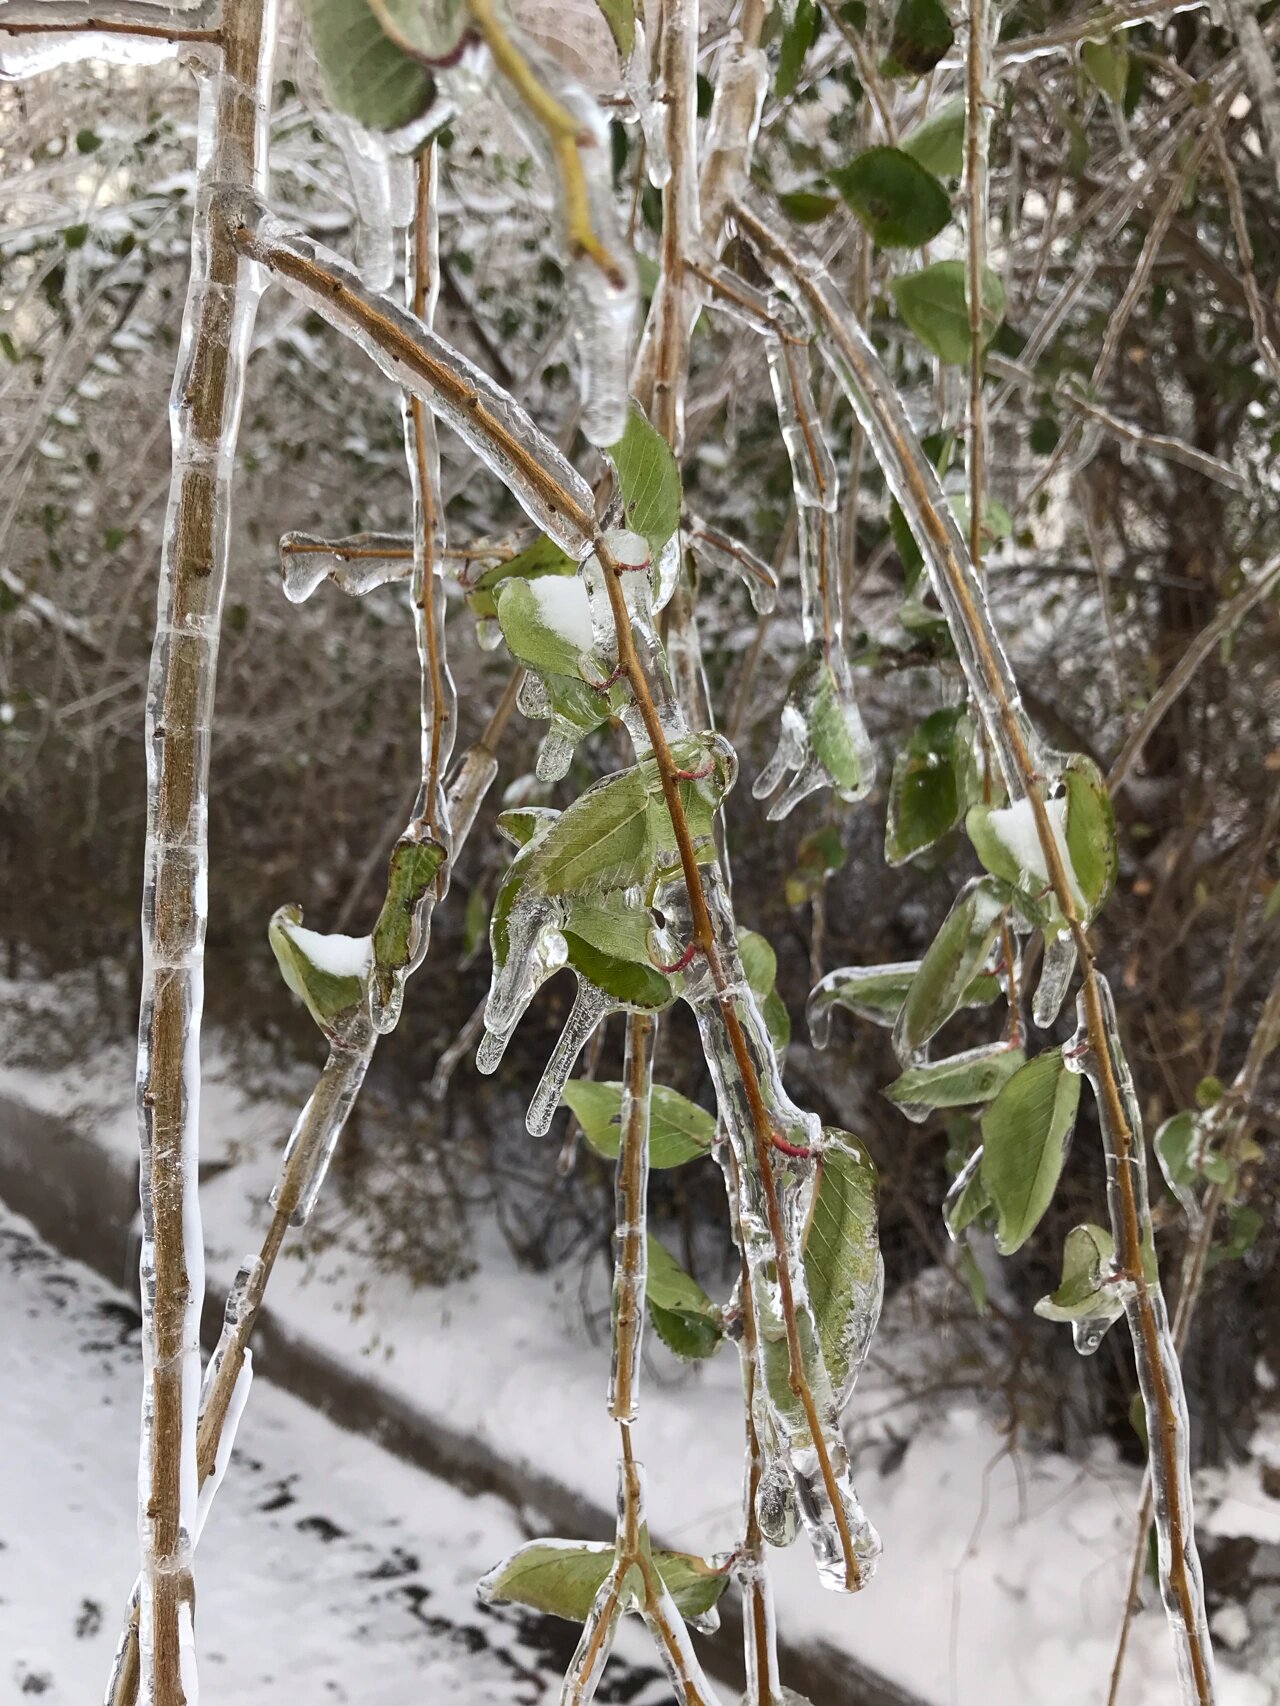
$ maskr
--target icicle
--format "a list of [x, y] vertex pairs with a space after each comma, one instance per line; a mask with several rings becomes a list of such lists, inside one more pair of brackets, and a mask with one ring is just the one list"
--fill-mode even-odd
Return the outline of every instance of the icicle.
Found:
[[413, 546], [409, 536], [384, 533], [361, 533], [332, 541], [302, 532], [289, 532], [281, 537], [279, 551], [283, 589], [291, 604], [304, 603], [327, 577], [348, 596], [359, 597], [383, 585], [413, 577]]
[[771, 1545], [780, 1548], [790, 1546], [796, 1538], [799, 1527], [799, 1514], [794, 1481], [789, 1464], [780, 1456], [770, 1456], [766, 1462], [756, 1495], [756, 1513], [762, 1533]]
[[[1107, 979], [1094, 972], [1093, 978], [1108, 1058], [1099, 1061], [1090, 1042], [1089, 985], [1077, 997], [1078, 1030], [1063, 1054], [1069, 1069], [1086, 1074], [1093, 1089], [1106, 1159], [1108, 1204], [1118, 1263], [1130, 1246], [1129, 1213], [1135, 1216], [1146, 1283], [1126, 1285], [1124, 1301], [1146, 1416], [1162, 1600], [1174, 1638], [1182, 1698], [1191, 1706], [1213, 1696], [1212, 1659], [1201, 1572], [1195, 1540], [1189, 1453], [1190, 1432], [1180, 1367], [1156, 1268], [1148, 1192], [1142, 1119], [1129, 1068], [1120, 1042], [1113, 999]], [[1117, 1127], [1106, 1080], [1114, 1086], [1127, 1130]], [[1177, 1430], [1166, 1430], [1162, 1420], [1171, 1411]]]
[[[0, 80], [16, 81], [89, 60], [130, 67], [142, 67], [178, 57], [213, 71], [220, 57], [216, 36], [216, 6], [168, 7], [139, 0], [114, 0], [108, 14], [116, 29], [94, 28], [104, 18], [104, 8], [93, 0], [35, 0], [31, 5], [9, 2], [0, 20]], [[130, 24], [144, 33], [129, 33]]]
[[623, 1010], [622, 1006], [579, 975], [577, 995], [566, 1022], [546, 1064], [542, 1077], [527, 1110], [526, 1127], [532, 1136], [543, 1136], [549, 1128], [561, 1095], [582, 1050], [597, 1027], [610, 1013]]
[[628, 1423], [636, 1419], [647, 1272], [647, 1205], [652, 1064], [657, 1035], [657, 1020], [637, 1016], [628, 1024], [624, 1077], [625, 1090], [620, 1111], [621, 1141], [616, 1171], [615, 1204], [612, 1359], [608, 1396], [609, 1414], [617, 1420]]
[[265, 183], [275, 5], [229, 0], [224, 12], [222, 67], [201, 82], [191, 271], [171, 403], [172, 473], [158, 588], [158, 612], [146, 692], [147, 828], [143, 906], [143, 975], [137, 1063], [143, 1229], [140, 1256], [144, 1380], [139, 1474], [139, 1531], [142, 1553], [139, 1634], [143, 1700], [150, 1700], [158, 1672], [195, 1674], [183, 1604], [192, 1599], [191, 1552], [197, 1517], [196, 1431], [200, 1380], [199, 1325], [204, 1292], [203, 1243], [198, 1201], [200, 1052], [207, 889], [207, 795], [218, 635], [229, 553], [230, 483], [259, 284], [209, 217], [211, 201], [222, 183], [262, 194]]
[[590, 545], [594, 529], [594, 499], [589, 485], [509, 394], [412, 315], [367, 289], [349, 264], [322, 245], [291, 230], [250, 197], [230, 197], [221, 209], [243, 250], [269, 270], [290, 293], [349, 336], [393, 382], [419, 397], [464, 440], [488, 469], [510, 490], [539, 528], [576, 559], [582, 557]]

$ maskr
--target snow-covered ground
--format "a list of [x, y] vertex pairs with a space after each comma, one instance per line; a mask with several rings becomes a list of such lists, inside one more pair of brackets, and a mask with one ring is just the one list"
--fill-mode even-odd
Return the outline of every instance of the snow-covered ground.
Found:
[[[862, 1500], [885, 1540], [876, 1580], [852, 1600], [820, 1589], [804, 1541], [774, 1556], [780, 1625], [792, 1644], [825, 1643], [938, 1706], [1100, 1706], [1106, 1695], [1139, 1495], [1138, 1474], [1101, 1443], [1081, 1462], [1006, 1439], [1001, 1408], [974, 1391], [907, 1401], [942, 1355], [935, 1309], [913, 1317], [921, 1292], [899, 1299], [849, 1411], [849, 1435]], [[295, 1333], [312, 1339], [436, 1421], [608, 1510], [613, 1499], [614, 1437], [603, 1410], [607, 1352], [586, 1329], [581, 1271], [533, 1275], [518, 1269], [497, 1233], [476, 1228], [474, 1274], [440, 1289], [417, 1289], [332, 1247], [315, 1263], [283, 1260], [273, 1280], [268, 1306]], [[271, 1468], [233, 1467], [201, 1551], [201, 1628], [213, 1698], [254, 1699], [216, 1684], [223, 1665], [277, 1662], [282, 1636], [268, 1637], [268, 1616], [290, 1628], [300, 1593], [328, 1592], [345, 1617], [379, 1635], [376, 1678], [406, 1677], [403, 1589], [371, 1586], [363, 1545], [388, 1558], [398, 1546], [445, 1569], [430, 1610], [466, 1627], [488, 1627], [470, 1599], [470, 1581], [516, 1539], [514, 1520], [490, 1501], [466, 1502], [392, 1464], [372, 1501], [354, 1494], [368, 1447], [344, 1438], [264, 1386], [251, 1395], [238, 1452]], [[709, 1553], [735, 1541], [741, 1471], [740, 1400], [736, 1362], [727, 1354], [691, 1372], [657, 1351], [647, 1373], [638, 1441], [649, 1471], [652, 1527], [665, 1543]], [[211, 1276], [224, 1286], [259, 1238], [272, 1173], [297, 1105], [247, 1097], [217, 1061], [215, 1048], [203, 1108], [206, 1153], [228, 1164], [201, 1191]], [[70, 1115], [105, 1146], [131, 1156], [134, 1138], [128, 1058], [121, 1052], [87, 1071], [0, 1070], [0, 1088]], [[1206, 1531], [1267, 1537], [1280, 1523], [1280, 1501], [1266, 1497], [1254, 1467], [1200, 1478], [1198, 1515]], [[340, 1544], [319, 1542], [290, 1506], [270, 1542], [256, 1548], [245, 1526], [240, 1561], [222, 1561], [255, 1494], [298, 1467], [316, 1509], [349, 1533]], [[1171, 1706], [1177, 1695], [1163, 1614], [1150, 1602], [1133, 1624], [1121, 1706]], [[45, 1423], [28, 1416], [11, 1455], [31, 1428], [63, 1485], [97, 1431], [76, 1433], [86, 1393], [69, 1379], [62, 1388]], [[60, 1586], [59, 1556], [86, 1556], [69, 1507], [38, 1568], [19, 1573], [24, 1599], [48, 1594], [63, 1625], [77, 1613]], [[1247, 1674], [1220, 1653], [1221, 1706], [1278, 1706], [1280, 1677]], [[116, 1352], [112, 1452], [131, 1462], [134, 1392], [127, 1352]], [[128, 1490], [116, 1489], [106, 1581], [117, 1585], [129, 1571]], [[267, 1557], [261, 1606], [243, 1626], [245, 1571]], [[524, 1698], [485, 1691], [482, 1653], [460, 1702]], [[412, 1539], [394, 1528], [411, 1511]]]
[[[265, 1381], [257, 1381], [240, 1431], [235, 1463], [201, 1539], [198, 1606], [204, 1699], [236, 1706], [357, 1702], [362, 1706], [400, 1706], [408, 1698], [470, 1706], [527, 1706], [553, 1698], [575, 1638], [573, 1626], [482, 1607], [473, 1591], [476, 1577], [525, 1538], [509, 1508], [492, 1497], [468, 1498], [336, 1427]], [[129, 1302], [84, 1268], [53, 1253], [18, 1219], [0, 1208], [0, 1703], [85, 1706], [101, 1697], [136, 1561], [135, 1501], [138, 1399], [138, 1319]], [[618, 1663], [608, 1677], [606, 1699], [652, 1704], [667, 1697], [656, 1668]]]

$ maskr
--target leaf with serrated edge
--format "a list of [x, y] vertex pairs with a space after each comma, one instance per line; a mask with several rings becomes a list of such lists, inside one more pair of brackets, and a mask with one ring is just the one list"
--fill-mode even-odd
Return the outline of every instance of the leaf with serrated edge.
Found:
[[632, 402], [623, 438], [609, 449], [622, 494], [626, 528], [647, 540], [654, 563], [680, 523], [681, 485], [678, 467], [669, 445], [644, 416], [638, 405]]
[[982, 1178], [998, 1214], [997, 1245], [1003, 1255], [1012, 1254], [1026, 1241], [1050, 1204], [1063, 1165], [1066, 1139], [1074, 1123], [1081, 1090], [1081, 1075], [1068, 1071], [1060, 1048], [1048, 1050], [1026, 1064], [1007, 1083], [982, 1116], [983, 1149]]

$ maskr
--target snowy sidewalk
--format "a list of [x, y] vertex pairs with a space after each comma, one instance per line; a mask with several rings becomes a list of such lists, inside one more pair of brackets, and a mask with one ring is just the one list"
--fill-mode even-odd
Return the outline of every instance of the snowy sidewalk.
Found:
[[[204, 1699], [241, 1706], [279, 1706], [284, 1700], [400, 1706], [409, 1698], [471, 1706], [529, 1706], [553, 1699], [577, 1633], [571, 1625], [481, 1606], [474, 1595], [476, 1577], [524, 1538], [510, 1509], [495, 1498], [468, 1498], [327, 1422], [303, 1404], [258, 1379], [240, 1430], [234, 1466], [218, 1496], [199, 1554], [199, 1623]], [[0, 1703], [40, 1699], [41, 1706], [83, 1706], [101, 1697], [136, 1561], [135, 1501], [138, 1399], [138, 1319], [130, 1303], [86, 1269], [55, 1254], [20, 1220], [0, 1208], [0, 1465]], [[651, 1665], [611, 1665], [600, 1699], [649, 1706], [667, 1699], [666, 1683]]]

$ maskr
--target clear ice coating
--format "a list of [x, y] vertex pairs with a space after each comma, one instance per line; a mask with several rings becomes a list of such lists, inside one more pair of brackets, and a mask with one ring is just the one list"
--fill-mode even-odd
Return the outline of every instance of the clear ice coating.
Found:
[[748, 166], [758, 133], [769, 77], [768, 58], [762, 49], [748, 45], [737, 35], [731, 38], [721, 63], [705, 142], [700, 187], [702, 240], [711, 255], [719, 251], [729, 209], [746, 187]]
[[279, 552], [283, 588], [286, 598], [294, 604], [304, 603], [327, 578], [347, 595], [359, 597], [383, 585], [413, 578], [414, 559], [412, 540], [406, 535], [367, 532], [331, 540], [303, 532], [289, 532], [280, 537]]
[[[116, 0], [108, 9], [92, 0], [33, 0], [29, 5], [9, 2], [0, 21], [0, 81], [16, 81], [89, 60], [136, 68], [179, 57], [214, 69], [220, 56], [213, 38], [219, 9], [215, 3], [171, 7], [142, 0]], [[106, 16], [120, 29], [98, 27]], [[131, 24], [146, 33], [128, 33]]]
[[[1201, 1570], [1195, 1538], [1189, 1451], [1189, 1426], [1181, 1370], [1156, 1268], [1141, 1115], [1129, 1067], [1119, 1036], [1114, 1001], [1106, 978], [1095, 972], [1077, 997], [1078, 1030], [1063, 1054], [1069, 1069], [1086, 1074], [1094, 1094], [1106, 1161], [1107, 1199], [1118, 1267], [1128, 1273], [1136, 1262], [1145, 1280], [1123, 1286], [1125, 1314], [1129, 1325], [1146, 1420], [1161, 1595], [1173, 1637], [1182, 1700], [1189, 1706], [1214, 1699], [1213, 1664]], [[1093, 987], [1106, 1055], [1096, 1055], [1091, 1040], [1090, 991]]]
[[[608, 123], [598, 103], [557, 60], [507, 26], [548, 97], [574, 121], [576, 162], [581, 172], [580, 196], [570, 192], [563, 162], [543, 123], [517, 101], [509, 111], [560, 190], [568, 269], [572, 335], [579, 362], [582, 404], [581, 428], [589, 441], [603, 448], [618, 441], [625, 433], [632, 335], [638, 299], [633, 255], [618, 221]], [[597, 252], [591, 253], [580, 240], [574, 221], [587, 220]]]
[[747, 588], [754, 610], [761, 615], [769, 614], [775, 609], [778, 586], [775, 571], [742, 542], [693, 515], [686, 517], [685, 535], [696, 556], [710, 568], [736, 575]]
[[647, 1205], [652, 1064], [658, 1029], [657, 1019], [639, 1015], [628, 1022], [623, 1084], [624, 1090], [620, 1112], [621, 1138], [615, 1185], [614, 1275], [612, 1297], [612, 1361], [608, 1396], [609, 1414], [626, 1424], [636, 1419], [647, 1277]]
[[573, 557], [580, 559], [590, 547], [594, 532], [594, 501], [590, 486], [510, 395], [411, 313], [366, 287], [356, 271], [336, 253], [296, 232], [270, 214], [252, 197], [228, 196], [219, 210], [244, 250], [322, 318], [349, 336], [393, 382], [423, 401], [462, 438], [487, 468], [509, 489], [538, 527]]
[[826, 333], [819, 341], [819, 351], [832, 368], [922, 551], [932, 586], [946, 618], [970, 690], [1012, 800], [1025, 794], [1024, 775], [1049, 773], [1039, 739], [1023, 709], [1014, 677], [955, 517], [934, 466], [926, 456], [900, 396], [864, 328], [824, 268], [814, 259], [796, 255], [752, 202], [736, 206], [735, 217], [740, 230], [781, 289], [789, 293], [808, 317], [820, 320]]
[[138, 1514], [141, 1564], [138, 1634], [141, 1696], [148, 1703], [164, 1670], [196, 1683], [190, 1616], [184, 1617], [198, 1517], [197, 1426], [201, 1374], [199, 1329], [204, 1290], [203, 1243], [198, 1200], [200, 1052], [208, 861], [208, 779], [218, 639], [229, 552], [231, 477], [259, 286], [258, 276], [213, 227], [211, 204], [224, 187], [252, 195], [265, 191], [268, 124], [276, 7], [227, 0], [220, 67], [201, 78], [191, 270], [171, 399], [172, 472], [160, 567], [156, 628], [146, 691], [147, 823], [143, 909], [142, 995], [137, 1058], [137, 1101], [141, 1146], [143, 1385]]

